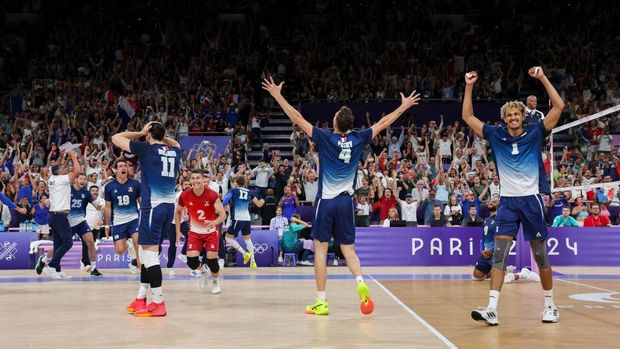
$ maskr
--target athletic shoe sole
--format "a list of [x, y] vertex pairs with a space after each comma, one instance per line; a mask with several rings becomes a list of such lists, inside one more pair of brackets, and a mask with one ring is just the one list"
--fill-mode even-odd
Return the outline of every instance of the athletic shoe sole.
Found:
[[499, 324], [497, 323], [492, 323], [486, 320], [479, 312], [473, 311], [472, 310], [471, 315], [472, 319], [477, 320], [475, 321], [483, 322], [488, 325], [491, 326], [496, 326]]

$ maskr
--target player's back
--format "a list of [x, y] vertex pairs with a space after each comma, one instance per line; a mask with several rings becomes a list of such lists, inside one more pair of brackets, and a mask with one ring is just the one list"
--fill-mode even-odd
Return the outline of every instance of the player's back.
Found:
[[357, 167], [363, 152], [364, 145], [370, 142], [372, 138], [372, 129], [368, 129], [357, 131], [351, 131], [345, 135], [335, 134], [319, 128], [314, 127], [312, 137], [317, 147], [320, 161], [319, 185], [317, 197], [324, 199], [331, 199], [346, 191], [353, 196], [357, 172]]
[[108, 183], [105, 187], [105, 200], [111, 202], [112, 209], [111, 216], [112, 221], [115, 225], [127, 223], [138, 218], [138, 204], [137, 200], [141, 195], [141, 183], [128, 177], [127, 182], [121, 184], [115, 179]]
[[231, 219], [238, 221], [251, 221], [251, 218], [249, 210], [250, 204], [254, 198], [254, 194], [248, 189], [244, 187], [239, 188], [235, 188], [231, 190], [232, 195], [231, 202]]
[[518, 197], [539, 194], [541, 188], [539, 180], [547, 180], [544, 171], [540, 171], [540, 166], [542, 166], [541, 149], [545, 132], [543, 123], [536, 123], [525, 130], [521, 135], [514, 137], [510, 136], [506, 127], [502, 126], [493, 127], [485, 124], [483, 131], [485, 139], [489, 140], [493, 152], [495, 156], [498, 174], [500, 179], [500, 197]]
[[175, 189], [181, 158], [181, 152], [179, 148], [171, 147], [161, 144], [150, 144], [142, 142], [131, 141], [130, 146], [131, 150], [138, 158], [141, 172], [141, 209], [148, 210], [162, 203], [174, 203], [176, 198]]

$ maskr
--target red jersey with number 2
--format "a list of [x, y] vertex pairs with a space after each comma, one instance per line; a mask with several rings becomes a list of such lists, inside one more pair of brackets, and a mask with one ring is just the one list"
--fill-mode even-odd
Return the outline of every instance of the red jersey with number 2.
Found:
[[181, 194], [178, 202], [179, 206], [187, 208], [190, 220], [190, 231], [199, 234], [208, 234], [217, 231], [216, 227], [209, 229], [208, 230], [206, 221], [212, 221], [216, 219], [215, 203], [219, 197], [218, 193], [206, 187], [205, 188], [202, 195], [198, 196], [195, 194], [193, 189], [188, 189]]

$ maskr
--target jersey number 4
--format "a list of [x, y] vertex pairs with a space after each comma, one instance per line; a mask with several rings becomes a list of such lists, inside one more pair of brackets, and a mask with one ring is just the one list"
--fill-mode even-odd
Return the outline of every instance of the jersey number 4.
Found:
[[351, 158], [351, 149], [342, 149], [339, 155], [339, 159], [343, 160], [344, 163], [349, 163]]
[[175, 165], [175, 158], [171, 157], [161, 157], [162, 165], [162, 169], [161, 176], [168, 177], [175, 177], [174, 171]]

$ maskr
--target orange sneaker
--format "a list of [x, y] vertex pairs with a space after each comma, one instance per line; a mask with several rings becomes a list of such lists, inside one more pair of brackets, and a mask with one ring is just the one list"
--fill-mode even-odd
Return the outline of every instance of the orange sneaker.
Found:
[[146, 298], [140, 299], [136, 298], [130, 305], [126, 307], [126, 310], [131, 313], [133, 313], [141, 309], [146, 308]]
[[147, 307], [140, 309], [136, 310], [134, 314], [135, 316], [144, 317], [156, 317], [165, 316], [167, 313], [166, 309], [165, 304], [164, 302], [160, 303], [151, 302]]

